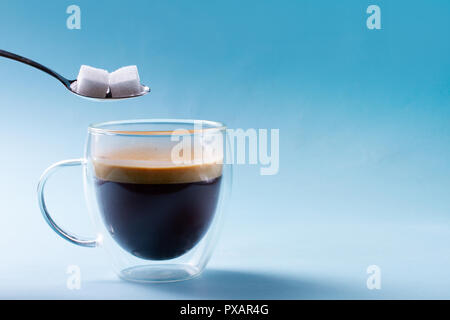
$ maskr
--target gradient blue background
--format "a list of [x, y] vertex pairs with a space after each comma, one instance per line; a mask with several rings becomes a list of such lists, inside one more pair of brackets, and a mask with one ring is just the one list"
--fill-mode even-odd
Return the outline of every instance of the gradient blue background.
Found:
[[[148, 299], [245, 298], [291, 299], [314, 298], [450, 298], [450, 143], [450, 2], [446, 0], [424, 1], [125, 1], [49, 1], [33, 2], [21, 0], [0, 2], [0, 47], [36, 60], [73, 79], [82, 63], [113, 70], [124, 65], [138, 64], [142, 81], [152, 87], [152, 93], [142, 98], [115, 103], [94, 103], [69, 94], [54, 78], [17, 62], [0, 59], [0, 80], [1, 152], [0, 298], [125, 298]], [[175, 284], [144, 286], [120, 281], [112, 274], [102, 251], [77, 247], [59, 238], [46, 226], [37, 206], [35, 190], [41, 172], [55, 161], [82, 156], [87, 125], [102, 120], [158, 118], [195, 118], [224, 121], [231, 128], [280, 128], [280, 172], [274, 176], [260, 176], [257, 166], [237, 166], [232, 201], [222, 237], [207, 270], [199, 279]], [[56, 176], [49, 185], [49, 205], [57, 219], [77, 233], [93, 233], [84, 204], [80, 171], [75, 168]], [[82, 30], [66, 29], [66, 8], [72, 4], [82, 7]], [[66, 287], [66, 267], [72, 264], [81, 266], [82, 289], [70, 291]], [[366, 289], [366, 268], [375, 263], [382, 271], [382, 290]], [[366, 9], [371, 3], [381, 6], [382, 30], [368, 30]]]

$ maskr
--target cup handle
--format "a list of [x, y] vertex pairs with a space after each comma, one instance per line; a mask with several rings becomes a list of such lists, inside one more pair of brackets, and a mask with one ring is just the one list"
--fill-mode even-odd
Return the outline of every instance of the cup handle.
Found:
[[52, 229], [60, 236], [66, 240], [77, 245], [85, 247], [96, 247], [98, 243], [96, 239], [82, 239], [64, 230], [56, 224], [49, 213], [45, 202], [44, 191], [47, 181], [53, 173], [64, 167], [81, 166], [85, 165], [86, 161], [85, 159], [71, 159], [58, 162], [46, 169], [42, 175], [38, 184], [37, 191], [39, 206], [42, 214], [45, 220]]

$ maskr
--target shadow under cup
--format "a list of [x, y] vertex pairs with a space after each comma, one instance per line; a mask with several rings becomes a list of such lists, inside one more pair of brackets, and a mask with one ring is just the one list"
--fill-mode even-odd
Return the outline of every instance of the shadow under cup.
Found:
[[[223, 207], [231, 187], [231, 165], [224, 164], [224, 153], [229, 146], [223, 125], [218, 122], [190, 120], [133, 120], [102, 123], [90, 126], [84, 158], [62, 161], [50, 167], [43, 175], [38, 187], [39, 204], [44, 217], [54, 231], [70, 242], [87, 247], [103, 246], [111, 259], [113, 268], [119, 276], [127, 280], [143, 282], [161, 282], [185, 280], [198, 275], [205, 267], [210, 258], [222, 223]], [[98, 235], [96, 239], [83, 239], [61, 229], [51, 217], [45, 204], [44, 189], [46, 181], [55, 169], [75, 165], [83, 165], [85, 194]]]

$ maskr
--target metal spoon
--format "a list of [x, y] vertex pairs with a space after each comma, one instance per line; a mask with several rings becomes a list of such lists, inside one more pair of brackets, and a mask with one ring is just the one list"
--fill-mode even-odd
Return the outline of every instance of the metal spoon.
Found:
[[111, 92], [108, 92], [105, 98], [91, 97], [82, 95], [76, 92], [76, 88], [77, 80], [70, 80], [62, 76], [50, 69], [36, 62], [24, 57], [15, 54], [4, 50], [0, 50], [0, 56], [14, 60], [29, 65], [42, 71], [52, 76], [60, 81], [68, 90], [77, 95], [81, 97], [96, 100], [102, 100], [100, 101], [109, 100], [117, 100], [136, 97], [142, 96], [150, 92], [150, 88], [147, 86], [141, 84], [141, 91], [137, 94], [129, 96], [121, 97], [112, 97]]

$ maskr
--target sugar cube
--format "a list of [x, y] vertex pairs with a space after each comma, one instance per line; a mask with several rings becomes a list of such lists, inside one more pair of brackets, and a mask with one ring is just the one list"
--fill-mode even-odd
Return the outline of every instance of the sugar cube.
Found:
[[109, 81], [109, 85], [112, 97], [115, 98], [131, 96], [137, 95], [141, 93], [142, 89], [139, 76], [137, 67], [134, 65], [120, 68], [110, 74]]
[[105, 98], [107, 94], [109, 87], [109, 75], [108, 71], [101, 69], [94, 68], [86, 65], [82, 65], [79, 72], [77, 79], [76, 86], [76, 92], [81, 95], [90, 97], [101, 98]]

